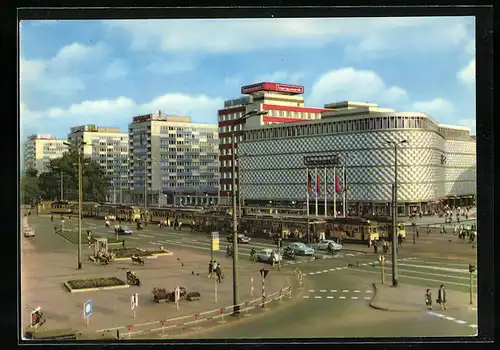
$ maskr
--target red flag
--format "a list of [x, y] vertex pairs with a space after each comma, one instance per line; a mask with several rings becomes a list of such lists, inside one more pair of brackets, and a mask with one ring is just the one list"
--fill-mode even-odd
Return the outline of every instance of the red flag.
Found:
[[308, 171], [308, 180], [307, 178], [308, 192], [310, 196], [312, 193], [312, 179], [310, 174]]
[[336, 175], [335, 182], [335, 188], [337, 193], [341, 193], [342, 190], [340, 184], [339, 177], [340, 176]]
[[319, 175], [317, 176], [316, 177], [316, 181], [317, 193], [320, 194], [320, 179]]

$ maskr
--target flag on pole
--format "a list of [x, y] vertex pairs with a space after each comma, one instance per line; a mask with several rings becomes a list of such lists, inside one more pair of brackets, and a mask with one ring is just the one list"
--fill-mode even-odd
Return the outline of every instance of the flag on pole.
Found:
[[317, 194], [320, 194], [320, 177], [318, 174], [316, 177], [316, 182]]
[[336, 173], [335, 176], [335, 189], [336, 193], [341, 193], [342, 191], [342, 189], [340, 183], [339, 177]]
[[310, 173], [308, 171], [308, 178], [307, 180], [308, 192], [310, 196], [312, 193], [312, 178]]

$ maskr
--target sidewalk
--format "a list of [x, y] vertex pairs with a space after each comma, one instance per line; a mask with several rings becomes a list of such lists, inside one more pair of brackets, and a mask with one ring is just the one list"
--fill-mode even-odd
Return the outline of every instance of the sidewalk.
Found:
[[[33, 307], [41, 306], [47, 320], [42, 329], [72, 328], [85, 332], [144, 323], [194, 314], [232, 305], [232, 259], [220, 259], [222, 270], [226, 277], [217, 287], [218, 301], [214, 303], [214, 282], [207, 277], [209, 254], [202, 254], [173, 247], [166, 247], [174, 252], [174, 256], [165, 256], [147, 260], [144, 266], [133, 265], [128, 261], [116, 261], [107, 266], [93, 264], [88, 258], [90, 252], [87, 247], [83, 247], [83, 268], [76, 271], [76, 247], [48, 230], [39, 229], [34, 239], [48, 241], [44, 244], [22, 237], [22, 267], [21, 279], [22, 299], [22, 322], [24, 327], [29, 321], [29, 313]], [[141, 286], [122, 289], [87, 292], [72, 294], [68, 292], [62, 284], [66, 280], [83, 278], [116, 277], [125, 280], [125, 271], [129, 268], [133, 269], [141, 280]], [[264, 265], [241, 261], [239, 269], [239, 294], [242, 302], [259, 297], [261, 288], [259, 271]], [[152, 291], [153, 287], [171, 289], [178, 285], [186, 287], [188, 291], [198, 291], [201, 295], [201, 300], [195, 301], [181, 300], [178, 311], [174, 303], [158, 304], [153, 301]], [[285, 271], [279, 272], [269, 267], [269, 274], [266, 279], [266, 292], [272, 293], [290, 284], [293, 276]], [[93, 313], [87, 327], [83, 317], [83, 304], [88, 300], [93, 300]], [[139, 306], [134, 317], [130, 305], [130, 299], [133, 293], [139, 293]], [[250, 285], [253, 277], [253, 293]], [[58, 250], [53, 248], [62, 245]]]
[[[376, 309], [386, 311], [412, 312], [425, 311], [427, 310], [424, 300], [425, 288], [416, 286], [401, 284], [397, 287], [393, 287], [389, 284], [373, 283], [375, 292], [372, 300], [370, 306]], [[477, 301], [473, 299], [474, 305], [469, 305], [469, 294], [453, 290], [446, 289], [447, 309], [449, 310], [468, 309], [477, 305]], [[433, 310], [440, 310], [440, 305], [436, 303], [438, 292], [438, 286], [431, 290], [433, 297]]]

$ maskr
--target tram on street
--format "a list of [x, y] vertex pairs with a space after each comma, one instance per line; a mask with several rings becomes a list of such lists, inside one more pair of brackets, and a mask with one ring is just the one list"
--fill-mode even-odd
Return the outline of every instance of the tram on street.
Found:
[[342, 241], [367, 244], [374, 240], [378, 240], [380, 236], [379, 229], [379, 224], [378, 222], [359, 217], [353, 217], [331, 218], [326, 219], [329, 226], [329, 237], [338, 238]]

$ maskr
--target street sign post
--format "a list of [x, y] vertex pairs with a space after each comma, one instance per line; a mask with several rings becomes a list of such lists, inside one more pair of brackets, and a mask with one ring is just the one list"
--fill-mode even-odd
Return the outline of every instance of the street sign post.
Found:
[[85, 304], [84, 302], [83, 309], [84, 317], [86, 321], [86, 324], [88, 327], [89, 323], [89, 319], [93, 312], [93, 305], [92, 300], [88, 300]]
[[136, 315], [136, 310], [138, 306], [138, 293], [134, 293], [131, 297], [131, 308], [133, 311], [133, 316], [135, 319]]
[[269, 271], [270, 270], [262, 269], [260, 270], [262, 285], [262, 308], [265, 309], [266, 298], [265, 289], [265, 279]]
[[379, 257], [379, 261], [381, 264], [381, 281], [383, 285], [384, 283], [384, 269], [385, 261], [385, 257], [384, 255], [380, 255]]
[[470, 303], [472, 306], [473, 302], [473, 274], [476, 270], [476, 268], [474, 265], [470, 264], [469, 265], [470, 281], [470, 291], [469, 289], [470, 295]]

